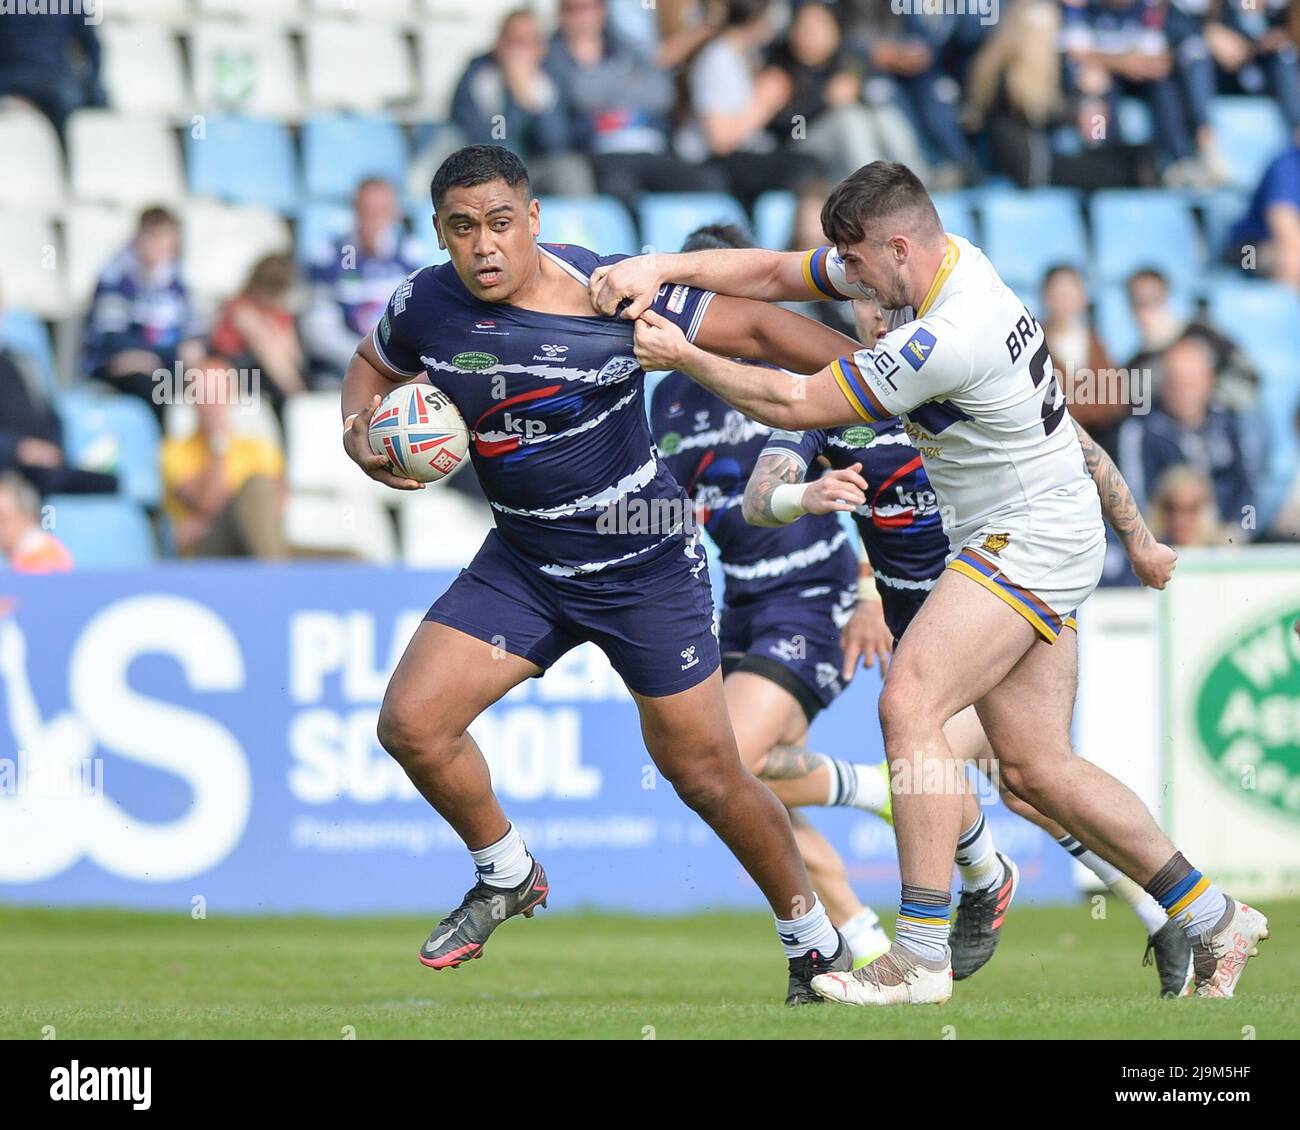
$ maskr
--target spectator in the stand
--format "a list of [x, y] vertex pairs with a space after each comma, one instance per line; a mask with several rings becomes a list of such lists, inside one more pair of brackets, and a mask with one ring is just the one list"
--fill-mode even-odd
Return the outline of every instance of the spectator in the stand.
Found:
[[229, 367], [259, 372], [259, 388], [281, 420], [288, 397], [305, 390], [305, 360], [298, 336], [291, 298], [296, 281], [296, 270], [292, 255], [272, 253], [256, 263], [240, 292], [224, 304], [217, 317], [209, 339], [210, 352]]
[[280, 560], [289, 556], [283, 528], [283, 453], [265, 437], [235, 434], [229, 412], [233, 389], [221, 385], [229, 376], [219, 360], [206, 367], [204, 392], [196, 406], [197, 431], [186, 439], [166, 439], [162, 451], [165, 509], [172, 522], [175, 542], [182, 555], [202, 557], [244, 556]]
[[[1184, 336], [1203, 341], [1211, 352], [1216, 379], [1215, 396], [1217, 401], [1239, 412], [1251, 412], [1257, 403], [1259, 379], [1256, 369], [1242, 349], [1230, 338], [1204, 320], [1182, 318], [1174, 311], [1167, 280], [1158, 270], [1147, 268], [1135, 272], [1128, 280], [1129, 301], [1141, 342], [1138, 353], [1124, 366], [1140, 380], [1134, 394], [1144, 401], [1160, 393], [1166, 350]], [[1248, 333], [1250, 327], [1239, 327]]]
[[1137, 98], [1147, 104], [1154, 119], [1156, 139], [1164, 161], [1163, 180], [1172, 187], [1209, 187], [1216, 181], [1216, 169], [1211, 153], [1198, 158], [1194, 126], [1188, 117], [1186, 101], [1174, 71], [1174, 59], [1165, 25], [1164, 6], [1151, 0], [1063, 0], [1064, 25], [1061, 41], [1066, 56], [1068, 85], [1081, 97], [1080, 113], [1098, 123], [1094, 131], [1118, 137], [1118, 101], [1123, 94]]
[[690, 161], [708, 161], [725, 173], [731, 191], [748, 208], [764, 190], [787, 187], [816, 164], [813, 158], [782, 149], [767, 128], [791, 96], [790, 80], [775, 69], [762, 69], [762, 51], [773, 39], [767, 0], [726, 0], [723, 28], [698, 51], [687, 66], [688, 117], [677, 138], [679, 152]]
[[527, 160], [534, 192], [582, 196], [594, 190], [591, 170], [587, 162], [575, 149], [569, 116], [554, 78], [542, 67], [548, 48], [536, 13], [522, 7], [503, 17], [493, 50], [470, 61], [453, 94], [450, 116], [466, 144], [496, 144], [508, 147]]
[[1089, 310], [1089, 298], [1084, 279], [1073, 266], [1057, 265], [1046, 273], [1042, 289], [1043, 311], [1042, 322], [1055, 373], [1065, 395], [1071, 415], [1091, 433], [1096, 441], [1109, 451], [1113, 451], [1114, 431], [1120, 420], [1128, 414], [1129, 392], [1126, 381], [1119, 380], [1103, 345], [1093, 327]]
[[921, 158], [910, 125], [894, 106], [868, 107], [860, 99], [864, 79], [862, 63], [844, 46], [836, 14], [824, 3], [805, 3], [797, 9], [785, 36], [770, 52], [768, 65], [787, 80], [791, 96], [767, 126], [774, 139], [784, 146], [807, 147], [833, 181], [843, 179], [862, 166], [878, 159], [896, 159], [908, 164]]
[[979, 170], [958, 118], [961, 90], [954, 78], [944, 72], [937, 56], [945, 49], [947, 32], [942, 21], [955, 18], [946, 15], [937, 23], [923, 16], [919, 2], [897, 13], [891, 0], [843, 0], [848, 44], [866, 60], [868, 77], [865, 98], [870, 105], [894, 101], [905, 111], [937, 166], [926, 177], [934, 189], [951, 189], [980, 178]]
[[1300, 292], [1300, 142], [1292, 145], [1270, 164], [1252, 197], [1247, 213], [1231, 230], [1224, 256], [1228, 261], [1252, 274], [1267, 273], [1278, 281]]
[[[1091, 189], [1157, 183], [1151, 146], [1126, 145], [1113, 130], [1099, 136], [1086, 103], [1075, 116], [1074, 105], [1064, 97], [1061, 57], [1056, 47], [1061, 27], [1060, 7], [1052, 0], [1022, 0], [1002, 17], [993, 36], [983, 46], [971, 64], [966, 87], [966, 118], [969, 128], [987, 130], [992, 170], [1010, 177], [1021, 189], [1052, 184]], [[1054, 130], [1067, 124], [1074, 126], [1075, 148], [1066, 151], [1054, 144]]]
[[104, 106], [106, 101], [100, 78], [100, 47], [96, 27], [88, 22], [84, 13], [60, 10], [54, 5], [38, 11], [34, 7], [26, 13], [9, 11], [0, 38], [0, 98], [15, 97], [29, 102], [49, 118], [62, 139], [68, 117], [78, 108]]
[[42, 527], [40, 497], [35, 487], [22, 476], [12, 471], [0, 472], [0, 552], [9, 569], [20, 573], [41, 574], [69, 572], [73, 565], [72, 556], [56, 535]]
[[1272, 96], [1280, 106], [1292, 129], [1300, 128], [1300, 60], [1297, 55], [1300, 42], [1300, 4], [1293, 0], [1214, 0], [1204, 27], [1204, 39], [1219, 73], [1221, 90], [1249, 95]]
[[1169, 467], [1187, 463], [1209, 476], [1220, 513], [1226, 522], [1242, 527], [1243, 540], [1255, 526], [1249, 519], [1257, 502], [1255, 487], [1260, 454], [1253, 429], [1246, 427], [1238, 413], [1214, 401], [1215, 379], [1213, 352], [1203, 339], [1186, 336], [1170, 346], [1165, 355], [1164, 375], [1157, 407], [1146, 416], [1132, 416], [1120, 426], [1118, 440], [1119, 466], [1141, 507], [1151, 498], [1155, 485]]
[[1225, 545], [1236, 540], [1222, 520], [1211, 481], [1204, 471], [1196, 466], [1175, 463], [1164, 470], [1156, 484], [1147, 518], [1153, 535], [1163, 543], [1177, 547], [1209, 547]]
[[169, 382], [177, 366], [192, 368], [203, 356], [198, 315], [179, 272], [180, 232], [176, 217], [163, 207], [150, 207], [142, 213], [134, 239], [114, 257], [100, 277], [92, 299], [85, 332], [84, 367], [91, 377], [147, 402], [161, 419], [165, 397], [161, 393], [175, 386]]
[[422, 265], [417, 245], [404, 234], [396, 192], [386, 180], [371, 177], [360, 184], [354, 198], [354, 230], [311, 266], [311, 296], [303, 320], [303, 335], [308, 348], [314, 383], [340, 381], [359, 339], [371, 331], [396, 287], [408, 275]]
[[643, 192], [698, 191], [726, 191], [726, 177], [717, 169], [684, 161], [671, 152], [670, 119], [675, 99], [674, 80], [653, 55], [623, 40], [610, 26], [606, 0], [560, 0], [560, 23], [545, 61], [546, 70], [560, 92], [575, 148], [591, 156], [597, 189], [633, 207]]

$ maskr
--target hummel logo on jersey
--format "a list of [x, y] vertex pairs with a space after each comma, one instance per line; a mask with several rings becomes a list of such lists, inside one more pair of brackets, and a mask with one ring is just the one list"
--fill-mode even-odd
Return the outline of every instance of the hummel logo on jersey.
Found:
[[696, 645], [691, 645], [679, 653], [682, 659], [686, 661], [681, 666], [681, 670], [684, 671], [698, 664], [699, 659], [696, 655]]
[[543, 354], [552, 359], [557, 358], [568, 352], [568, 346], [562, 345], [543, 344], [540, 348]]

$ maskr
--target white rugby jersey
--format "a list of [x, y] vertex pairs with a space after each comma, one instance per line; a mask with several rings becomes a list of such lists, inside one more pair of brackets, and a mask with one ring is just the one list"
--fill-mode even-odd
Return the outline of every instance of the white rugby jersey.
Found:
[[[945, 510], [945, 527], [955, 548], [986, 524], [1009, 524], [1028, 531], [1045, 522], [1055, 530], [1100, 531], [1101, 508], [1053, 370], [1043, 329], [1024, 304], [1002, 281], [984, 253], [964, 238], [950, 235], [943, 263], [918, 311], [893, 311], [888, 334], [872, 349], [860, 349], [830, 366], [846, 398], [863, 420], [874, 423], [899, 414]], [[849, 299], [874, 296], [867, 288], [847, 282], [843, 261], [832, 247], [810, 251], [804, 261], [804, 279], [819, 298]]]

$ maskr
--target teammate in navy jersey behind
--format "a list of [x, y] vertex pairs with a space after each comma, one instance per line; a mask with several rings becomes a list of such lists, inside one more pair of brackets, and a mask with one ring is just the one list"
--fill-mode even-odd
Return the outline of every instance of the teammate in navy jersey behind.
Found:
[[[579, 247], [538, 244], [539, 212], [523, 164], [504, 147], [472, 145], [449, 156], [430, 185], [439, 240], [452, 262], [416, 271], [399, 286], [374, 332], [360, 343], [343, 382], [344, 448], [369, 476], [398, 489], [420, 489], [368, 450], [367, 427], [383, 392], [424, 374], [451, 398], [471, 428], [471, 458], [497, 522], [475, 558], [435, 603], [412, 639], [388, 687], [379, 720], [379, 739], [425, 797], [466, 842], [479, 879], [459, 906], [435, 928], [419, 955], [430, 968], [454, 967], [480, 955], [490, 933], [503, 919], [545, 906], [549, 883], [492, 793], [487, 765], [467, 728], [483, 710], [584, 640], [600, 645], [636, 699], [647, 749], [684, 801], [709, 823], [749, 872], [772, 905], [790, 968], [788, 1003], [813, 1002], [809, 982], [817, 972], [849, 968], [849, 950], [814, 896], [781, 804], [741, 764], [725, 711], [705, 558], [688, 520], [689, 502], [654, 449], [643, 407], [644, 374], [634, 358], [632, 323], [595, 314], [586, 290], [592, 270], [618, 260]], [[654, 308], [704, 348], [739, 357], [766, 358], [795, 372], [812, 372], [853, 346], [848, 338], [787, 311], [684, 287], [664, 287]]]
[[[719, 630], [725, 698], [742, 760], [789, 808], [795, 835], [816, 892], [852, 950], [856, 962], [864, 962], [888, 949], [889, 941], [873, 911], [860, 902], [848, 881], [844, 864], [828, 840], [797, 810], [801, 807], [852, 806], [890, 819], [885, 763], [865, 764], [828, 757], [807, 748], [809, 726], [818, 714], [837, 699], [850, 677], [841, 640], [842, 631], [872, 657], [889, 646], [890, 637], [876, 606], [855, 611], [858, 565], [848, 529], [831, 512], [792, 526], [765, 529], [748, 524], [743, 510], [744, 485], [772, 429], [750, 420], [679, 371], [667, 374], [654, 389], [649, 416], [660, 454], [696, 505], [696, 516], [717, 547], [725, 584]], [[682, 250], [753, 246], [746, 234], [734, 225], [709, 225], [689, 236]]]

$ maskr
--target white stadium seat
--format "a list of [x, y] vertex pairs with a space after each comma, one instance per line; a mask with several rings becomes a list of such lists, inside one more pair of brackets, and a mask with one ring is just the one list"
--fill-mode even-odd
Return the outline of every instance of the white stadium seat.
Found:
[[176, 115], [186, 112], [189, 101], [179, 40], [173, 28], [163, 25], [119, 22], [105, 25], [100, 32], [103, 48], [103, 80], [110, 103], [117, 110], [127, 112], [147, 112]]
[[296, 492], [290, 492], [285, 517], [285, 533], [290, 546], [297, 550], [331, 555], [346, 554], [380, 565], [394, 564], [397, 559], [396, 537], [390, 515], [380, 503], [369, 500]]
[[0, 212], [0, 284], [5, 304], [17, 309], [24, 309], [50, 320], [60, 320], [67, 316], [66, 283], [61, 244], [52, 221], [44, 213], [16, 210]]
[[200, 304], [210, 307], [231, 296], [243, 285], [251, 268], [260, 257], [273, 253], [292, 252], [292, 239], [287, 223], [275, 213], [262, 207], [228, 205], [208, 200], [192, 199], [182, 207], [184, 235], [183, 271], [186, 284]]
[[55, 211], [61, 207], [64, 197], [64, 175], [63, 160], [57, 135], [48, 119], [37, 111], [18, 108], [0, 113], [0, 154], [6, 154], [3, 202], [5, 206]]
[[405, 36], [394, 27], [341, 20], [320, 20], [309, 24], [304, 37], [307, 95], [314, 108], [370, 111], [413, 99], [417, 92], [414, 65]]
[[390, 507], [397, 505], [402, 494], [365, 476], [342, 449], [340, 405], [338, 391], [322, 391], [297, 394], [287, 402], [284, 421], [289, 486], [296, 491], [371, 501]]
[[289, 35], [278, 28], [207, 22], [197, 26], [190, 35], [190, 51], [195, 97], [200, 111], [231, 111], [253, 116], [297, 120], [303, 115], [302, 85], [296, 53]]
[[419, 17], [416, 0], [307, 0], [309, 7], [313, 13], [367, 20], [387, 21], [404, 24], [415, 23]]
[[185, 196], [180, 147], [175, 133], [161, 118], [118, 114], [112, 110], [82, 109], [72, 115], [68, 127], [68, 144], [73, 195], [80, 201], [115, 203], [138, 206], [159, 203], [176, 203]]
[[[468, 497], [449, 487], [433, 484], [421, 491], [402, 494], [398, 505], [398, 526], [404, 564], [419, 568], [461, 568], [467, 565], [494, 524], [489, 506], [485, 501]], [[474, 474], [472, 467], [464, 467], [457, 474]]]
[[203, 16], [234, 16], [246, 20], [254, 20], [276, 23], [297, 23], [304, 17], [304, 6], [301, 0], [196, 0], [198, 11]]
[[447, 118], [455, 88], [469, 61], [490, 48], [496, 32], [496, 17], [476, 14], [452, 15], [442, 14], [428, 16], [422, 21], [417, 33], [417, 52], [420, 60], [419, 73], [421, 87], [419, 93], [419, 108], [421, 112], [439, 118]]
[[112, 0], [105, 12], [105, 27], [123, 22], [123, 18], [148, 23], [167, 23], [176, 24], [189, 21], [193, 17], [191, 0]]
[[89, 302], [100, 274], [109, 261], [133, 236], [139, 217], [138, 209], [121, 206], [74, 204], [65, 212], [64, 225], [67, 247], [67, 279], [69, 300], [75, 309], [79, 309]]

